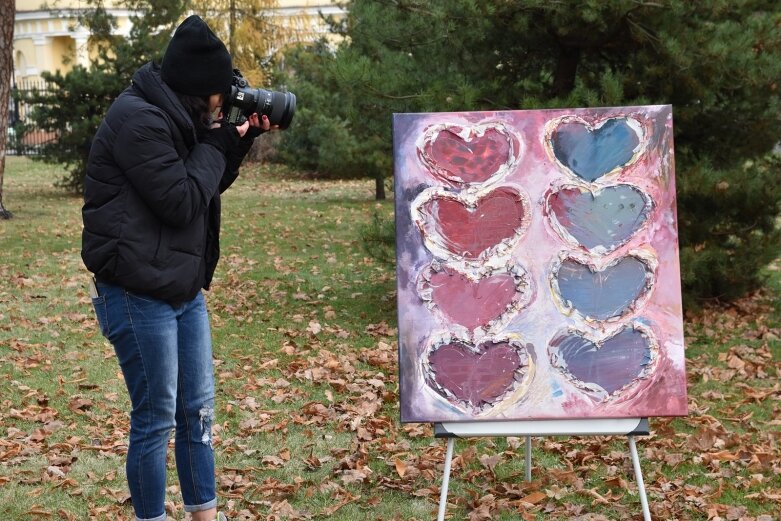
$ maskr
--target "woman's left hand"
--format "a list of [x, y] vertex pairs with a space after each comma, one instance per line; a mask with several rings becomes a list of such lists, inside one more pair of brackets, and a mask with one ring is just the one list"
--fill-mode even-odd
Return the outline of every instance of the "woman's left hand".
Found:
[[280, 127], [277, 125], [271, 125], [267, 115], [260, 116], [256, 113], [254, 113], [248, 118], [249, 128], [247, 135], [253, 138], [258, 136], [262, 133], [271, 130], [275, 130]]
[[271, 130], [275, 130], [279, 129], [279, 125], [272, 125], [266, 114], [261, 117], [259, 117], [257, 113], [254, 113], [249, 117], [250, 125], [260, 128], [264, 132]]

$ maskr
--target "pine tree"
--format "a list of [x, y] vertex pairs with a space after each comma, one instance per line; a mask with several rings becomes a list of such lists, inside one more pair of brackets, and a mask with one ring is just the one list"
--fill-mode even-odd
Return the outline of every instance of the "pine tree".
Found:
[[[296, 73], [289, 81], [291, 90], [315, 94], [285, 136], [285, 157], [330, 175], [367, 175], [380, 181], [391, 173], [390, 115], [394, 112], [452, 111], [663, 104], [673, 104], [674, 114], [680, 238], [684, 290], [689, 298], [733, 298], [759, 286], [761, 269], [780, 254], [781, 235], [776, 224], [781, 210], [781, 164], [768, 155], [781, 136], [781, 100], [778, 89], [781, 76], [781, 8], [776, 0], [648, 1], [626, 0], [551, 2], [547, 0], [402, 0], [384, 1], [354, 0], [348, 5], [349, 15], [331, 29], [344, 37], [344, 43], [332, 52], [322, 45], [312, 57], [301, 51], [288, 57]], [[298, 156], [293, 146], [309, 152]]]
[[59, 137], [56, 141], [47, 145], [39, 158], [45, 161], [64, 165], [70, 173], [58, 184], [77, 193], [82, 189], [91, 140], [111, 103], [130, 83], [133, 73], [142, 65], [152, 60], [160, 62], [165, 47], [182, 15], [184, 7], [182, 0], [126, 0], [120, 4], [131, 12], [132, 30], [127, 38], [116, 34], [116, 20], [104, 7], [102, 0], [96, 0], [81, 16], [79, 21], [91, 31], [90, 43], [95, 46], [95, 57], [88, 68], [76, 65], [67, 74], [43, 72], [42, 76], [52, 87], [49, 91], [32, 93], [24, 100], [36, 106], [32, 116], [38, 128], [55, 133]]
[[307, 17], [296, 15], [276, 16], [272, 13], [278, 6], [277, 0], [197, 0], [190, 5], [196, 14], [201, 15], [226, 44], [233, 59], [234, 67], [239, 68], [252, 87], [269, 87], [273, 80], [276, 60], [284, 46], [309, 39], [311, 22]]

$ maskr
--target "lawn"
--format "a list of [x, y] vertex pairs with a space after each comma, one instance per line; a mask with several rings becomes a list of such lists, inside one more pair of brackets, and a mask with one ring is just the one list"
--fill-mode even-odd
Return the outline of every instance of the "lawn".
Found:
[[[393, 268], [369, 257], [361, 247], [360, 230], [376, 212], [390, 216], [393, 203], [373, 201], [373, 180], [339, 181], [312, 180], [273, 166], [251, 165], [224, 198], [222, 260], [207, 298], [212, 320], [217, 374], [217, 416], [214, 433], [220, 503], [231, 519], [429, 520], [435, 518], [445, 445], [427, 424], [399, 425], [396, 355], [395, 274]], [[7, 158], [3, 201], [15, 218], [0, 222], [0, 370], [0, 512], [4, 519], [133, 519], [124, 474], [129, 401], [110, 345], [99, 335], [86, 288], [88, 273], [80, 261], [80, 199], [54, 187], [61, 170], [22, 158]], [[730, 306], [708, 306], [686, 318], [690, 416], [677, 419], [651, 418], [652, 435], [637, 441], [653, 519], [772, 521], [781, 513], [781, 306], [779, 265], [769, 267], [768, 289]], [[524, 482], [523, 441], [513, 438], [462, 440], [456, 446], [448, 512], [452, 519], [486, 520], [535, 519], [642, 519], [626, 439], [606, 437], [557, 437], [534, 440], [532, 483]], [[172, 456], [169, 465], [168, 513], [173, 519], [184, 520]]]

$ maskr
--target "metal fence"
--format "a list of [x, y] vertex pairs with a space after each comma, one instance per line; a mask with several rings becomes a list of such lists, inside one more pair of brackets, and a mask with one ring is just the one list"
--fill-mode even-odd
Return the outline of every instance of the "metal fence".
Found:
[[13, 84], [9, 104], [9, 119], [6, 143], [6, 153], [10, 155], [39, 155], [44, 145], [56, 140], [56, 135], [52, 132], [39, 129], [32, 118], [32, 113], [35, 109], [34, 105], [24, 101], [31, 94], [36, 91], [44, 93], [51, 92], [52, 87], [48, 83], [41, 80], [20, 80]]

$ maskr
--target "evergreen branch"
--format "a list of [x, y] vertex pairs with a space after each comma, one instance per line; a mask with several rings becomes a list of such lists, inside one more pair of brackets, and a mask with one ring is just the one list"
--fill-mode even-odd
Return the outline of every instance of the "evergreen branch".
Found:
[[374, 88], [369, 85], [366, 85], [366, 90], [376, 95], [386, 99], [396, 100], [400, 100], [415, 99], [425, 97], [421, 94], [412, 95], [396, 96], [384, 93]]
[[745, 227], [735, 231], [732, 230], [728, 231], [712, 231], [711, 234], [715, 236], [725, 236], [742, 234], [752, 230], [756, 228], [759, 224], [759, 222], [755, 220], [753, 223]]
[[651, 7], [666, 8], [667, 6], [663, 4], [655, 2], [648, 2], [640, 0], [635, 0], [637, 7], [632, 10], [644, 7]]
[[427, 10], [420, 7], [415, 7], [408, 3], [401, 2], [398, 0], [384, 0], [379, 3], [390, 4], [401, 10], [410, 12], [415, 13], [421, 13], [426, 14], [432, 16], [435, 14], [433, 11]]

